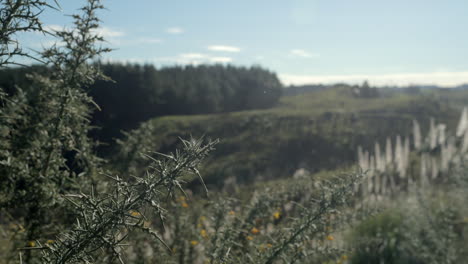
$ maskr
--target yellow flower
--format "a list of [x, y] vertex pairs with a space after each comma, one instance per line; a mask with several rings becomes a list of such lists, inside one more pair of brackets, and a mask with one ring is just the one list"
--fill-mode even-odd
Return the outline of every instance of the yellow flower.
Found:
[[192, 244], [190, 245], [194, 246], [198, 245], [199, 242], [195, 240], [193, 240], [189, 242]]
[[130, 213], [130, 215], [134, 217], [138, 217], [142, 215], [138, 212], [134, 210], [131, 210]]
[[348, 256], [347, 255], [343, 255], [342, 254], [341, 259], [345, 261], [348, 260]]
[[27, 245], [29, 246], [27, 247], [35, 247], [36, 245], [35, 241], [28, 241]]
[[236, 215], [235, 214], [235, 213], [232, 209], [228, 214], [232, 216]]
[[178, 200], [181, 201], [185, 201], [186, 199], [186, 197], [184, 196], [180, 196]]
[[278, 220], [281, 216], [281, 213], [278, 211], [276, 211], [273, 215], [274, 219]]
[[206, 219], [206, 217], [204, 216], [200, 216], [199, 219], [201, 221], [205, 221]]
[[200, 235], [204, 238], [208, 238], [208, 235], [206, 230], [204, 229], [203, 228], [200, 232]]
[[271, 248], [272, 246], [272, 244], [268, 243], [266, 244], [261, 244], [259, 248], [261, 250], [259, 251], [264, 251], [268, 248]]
[[326, 238], [327, 240], [332, 241], [334, 240], [334, 237], [332, 235], [328, 235]]
[[251, 233], [255, 235], [259, 234], [260, 232], [260, 230], [255, 227], [254, 226], [251, 230]]
[[50, 239], [45, 242], [48, 244], [52, 244], [56, 241]]
[[184, 208], [188, 208], [189, 206], [186, 202], [182, 202], [181, 206]]
[[247, 236], [246, 239], [250, 241], [252, 241], [254, 238], [251, 236]]

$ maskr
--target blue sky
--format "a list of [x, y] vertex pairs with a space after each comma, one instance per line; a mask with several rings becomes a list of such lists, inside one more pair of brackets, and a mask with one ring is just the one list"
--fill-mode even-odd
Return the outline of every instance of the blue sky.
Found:
[[[371, 84], [382, 85], [390, 84], [403, 85], [418, 83], [444, 85], [448, 86], [468, 82], [468, 15], [468, 1], [464, 0], [321, 0], [268, 0], [184, 0], [104, 0], [104, 4], [108, 10], [100, 12], [103, 23], [101, 33], [108, 41], [108, 46], [115, 49], [104, 58], [109, 60], [148, 63], [152, 63], [159, 67], [178, 64], [225, 63], [248, 66], [258, 64], [275, 72], [285, 84], [350, 82], [359, 83], [367, 79]], [[63, 12], [51, 11], [44, 14], [43, 21], [52, 28], [69, 25], [70, 19], [62, 15], [74, 12], [83, 1], [60, 1]], [[26, 38], [31, 47], [48, 45], [49, 41], [36, 34]]]

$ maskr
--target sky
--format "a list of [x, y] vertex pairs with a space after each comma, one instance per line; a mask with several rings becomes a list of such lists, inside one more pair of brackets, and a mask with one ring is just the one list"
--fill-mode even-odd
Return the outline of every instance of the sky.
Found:
[[[277, 73], [281, 81], [287, 85], [347, 82], [360, 83], [367, 79], [373, 85], [392, 85], [431, 84], [450, 86], [468, 83], [468, 15], [468, 0], [258, 0], [107, 0], [103, 0], [107, 9], [99, 12], [103, 24], [99, 32], [107, 41], [106, 45], [115, 50], [105, 55], [103, 60], [153, 64], [158, 67], [191, 64], [210, 64], [217, 63], [241, 66], [259, 65]], [[72, 14], [85, 1], [73, 0], [60, 0], [61, 11], [48, 11], [43, 14], [43, 23], [52, 29], [70, 26], [71, 19], [64, 14]], [[36, 49], [50, 44], [51, 40], [39, 34], [30, 34], [23, 37], [29, 48]]]

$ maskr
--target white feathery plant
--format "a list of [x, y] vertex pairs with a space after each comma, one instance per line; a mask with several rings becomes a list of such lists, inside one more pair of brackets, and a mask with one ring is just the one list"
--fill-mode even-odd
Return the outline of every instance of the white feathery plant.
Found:
[[[415, 183], [426, 184], [432, 181], [445, 181], [439, 177], [449, 175], [452, 170], [459, 168], [468, 157], [468, 111], [465, 106], [461, 115], [456, 134], [452, 136], [447, 133], [445, 124], [436, 124], [433, 118], [430, 119], [429, 131], [424, 141], [421, 137], [421, 131], [419, 123], [415, 120], [413, 120], [412, 144], [409, 137], [402, 138], [400, 135], [396, 135], [394, 150], [392, 147], [392, 142], [390, 138], [386, 139], [385, 155], [381, 155], [380, 145], [376, 141], [373, 154], [363, 150], [362, 146], [358, 146], [358, 163], [361, 168], [368, 171], [368, 178], [362, 183], [366, 185], [361, 188], [363, 196], [370, 194], [375, 194], [379, 196], [383, 194], [408, 189], [411, 184]], [[418, 153], [420, 157], [417, 164], [410, 164], [410, 152]], [[413, 166], [419, 167], [419, 176], [409, 173]]]

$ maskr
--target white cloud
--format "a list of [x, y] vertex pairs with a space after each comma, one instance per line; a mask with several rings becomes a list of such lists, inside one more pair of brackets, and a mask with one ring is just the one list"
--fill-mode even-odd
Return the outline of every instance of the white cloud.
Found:
[[279, 75], [280, 79], [286, 84], [302, 85], [303, 84], [315, 84], [319, 83], [326, 84], [340, 83], [359, 84], [366, 80], [368, 80], [372, 85], [383, 86], [387, 85], [404, 86], [412, 85], [416, 84], [427, 85], [452, 86], [468, 83], [468, 71], [463, 72], [438, 72], [416, 73], [404, 73], [372, 75], [356, 74], [358, 75], [306, 75], [284, 74]]
[[167, 28], [166, 31], [167, 33], [174, 34], [180, 34], [184, 32], [184, 29], [183, 29], [179, 27], [169, 27], [171, 28]]
[[50, 25], [45, 25], [43, 28], [44, 30], [53, 32], [54, 31], [59, 31], [64, 29], [64, 27], [59, 25], [53, 24], [48, 24]]
[[227, 63], [232, 62], [233, 59], [230, 57], [211, 57], [210, 60], [211, 62], [218, 63]]
[[317, 54], [313, 54], [301, 49], [292, 49], [291, 51], [290, 49], [290, 54], [297, 57], [308, 58], [316, 57], [320, 56]]
[[112, 38], [121, 37], [125, 35], [126, 34], [122, 31], [115, 30], [108, 27], [100, 27], [93, 30], [93, 32], [105, 39], [108, 38]]
[[240, 52], [240, 48], [238, 47], [233, 46], [219, 45], [210, 45], [212, 46], [208, 46], [207, 49], [213, 51], [230, 52]]
[[154, 62], [158, 64], [171, 64], [190, 65], [194, 65], [214, 63], [228, 63], [234, 60], [230, 57], [210, 56], [212, 55], [201, 53], [183, 53], [176, 56], [170, 57], [164, 57], [154, 58]]
[[162, 42], [162, 40], [158, 38], [142, 37], [144, 38], [139, 38], [135, 41], [138, 43], [149, 44], [157, 44]]
[[179, 57], [183, 59], [203, 59], [207, 57], [207, 55], [206, 54], [196, 53], [183, 53], [185, 54], [180, 54]]

